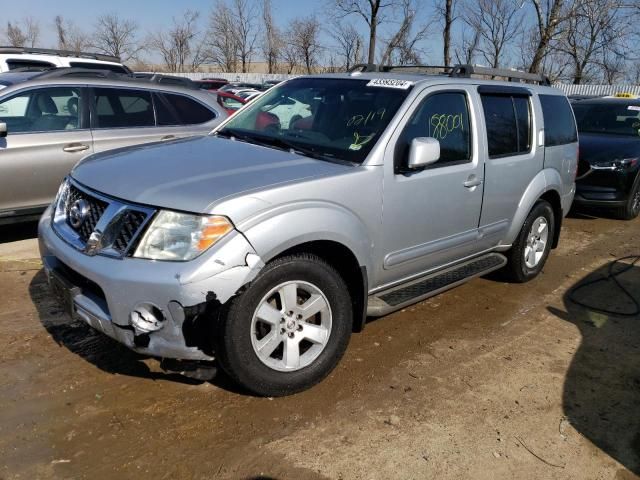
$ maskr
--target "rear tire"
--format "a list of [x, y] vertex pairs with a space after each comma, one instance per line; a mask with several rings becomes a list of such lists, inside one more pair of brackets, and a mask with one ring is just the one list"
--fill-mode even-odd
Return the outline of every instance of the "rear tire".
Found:
[[517, 283], [525, 283], [536, 277], [542, 270], [549, 254], [555, 231], [554, 212], [552, 207], [546, 200], [539, 200], [528, 215], [516, 240], [512, 247], [507, 253], [508, 262], [503, 271], [508, 280]]
[[620, 207], [617, 211], [617, 217], [623, 220], [632, 220], [636, 218], [640, 213], [640, 172], [637, 176], [630, 193], [627, 203], [624, 207]]
[[216, 353], [221, 366], [238, 384], [259, 396], [284, 396], [305, 390], [324, 379], [336, 366], [348, 345], [353, 322], [351, 301], [346, 284], [336, 270], [321, 258], [311, 254], [296, 254], [278, 259], [268, 264], [244, 292], [231, 300], [226, 314], [219, 320], [216, 336]]

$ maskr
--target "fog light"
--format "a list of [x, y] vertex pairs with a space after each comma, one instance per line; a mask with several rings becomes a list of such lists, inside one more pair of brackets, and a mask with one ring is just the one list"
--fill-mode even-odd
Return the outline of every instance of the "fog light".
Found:
[[136, 306], [130, 314], [130, 323], [133, 327], [135, 329], [136, 335], [158, 331], [163, 327], [165, 318], [164, 315], [160, 309], [151, 303], [141, 303]]

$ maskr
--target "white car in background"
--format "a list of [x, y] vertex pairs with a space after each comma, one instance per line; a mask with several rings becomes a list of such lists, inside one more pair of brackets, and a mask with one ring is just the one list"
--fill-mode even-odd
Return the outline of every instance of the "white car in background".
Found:
[[119, 57], [94, 53], [76, 52], [61, 50], [20, 47], [0, 46], [0, 72], [30, 69], [44, 69], [66, 67], [72, 67], [88, 69], [110, 70], [116, 73], [131, 74], [130, 70], [122, 64]]

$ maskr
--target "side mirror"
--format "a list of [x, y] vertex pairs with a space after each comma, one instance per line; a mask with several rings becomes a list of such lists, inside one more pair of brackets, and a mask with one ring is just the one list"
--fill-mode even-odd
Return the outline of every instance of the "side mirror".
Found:
[[5, 122], [0, 122], [0, 138], [3, 138], [7, 136], [7, 126]]
[[431, 137], [417, 137], [412, 140], [409, 153], [408, 166], [409, 169], [418, 169], [432, 164], [436, 162], [440, 159], [440, 146], [439, 141]]

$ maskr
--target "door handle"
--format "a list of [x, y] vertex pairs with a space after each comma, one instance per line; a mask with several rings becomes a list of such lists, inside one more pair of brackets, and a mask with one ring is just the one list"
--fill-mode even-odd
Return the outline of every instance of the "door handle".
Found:
[[482, 180], [472, 175], [463, 183], [464, 187], [469, 188], [477, 187], [478, 186], [482, 184]]
[[161, 138], [161, 141], [166, 141], [171, 140], [176, 138], [176, 136], [174, 135], [166, 135]]
[[89, 149], [90, 147], [89, 145], [76, 143], [65, 145], [67, 146], [63, 147], [63, 151], [66, 152], [72, 153], [84, 151]]

